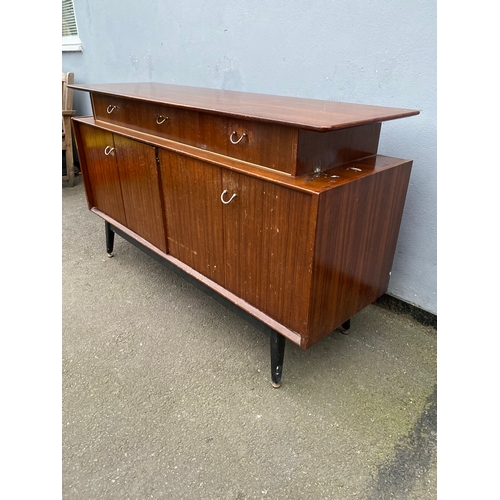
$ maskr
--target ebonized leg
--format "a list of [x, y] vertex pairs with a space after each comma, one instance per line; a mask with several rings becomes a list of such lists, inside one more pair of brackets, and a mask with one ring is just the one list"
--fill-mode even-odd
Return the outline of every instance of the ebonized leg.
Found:
[[110, 224], [106, 221], [105, 222], [106, 246], [108, 255], [108, 257], [112, 257], [113, 255], [114, 237], [115, 234], [111, 228]]
[[349, 334], [350, 324], [351, 319], [350, 321], [350, 319], [348, 320], [342, 324], [341, 329], [340, 329], [342, 334], [347, 335]]
[[283, 364], [285, 345], [286, 338], [273, 330], [270, 335], [271, 357], [271, 371], [272, 383], [273, 387], [278, 388], [280, 387], [281, 383]]

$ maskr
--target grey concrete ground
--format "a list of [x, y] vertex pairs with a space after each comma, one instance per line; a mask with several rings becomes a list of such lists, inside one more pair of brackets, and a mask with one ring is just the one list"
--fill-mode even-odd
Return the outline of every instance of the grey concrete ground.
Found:
[[306, 352], [287, 342], [282, 387], [274, 390], [270, 382], [269, 338], [124, 240], [116, 236], [114, 258], [106, 258], [103, 221], [88, 211], [81, 178], [77, 178], [75, 187], [62, 186], [63, 217], [63, 498], [68, 499], [385, 499], [436, 499], [436, 330], [373, 305], [354, 317], [349, 336], [335, 332]]

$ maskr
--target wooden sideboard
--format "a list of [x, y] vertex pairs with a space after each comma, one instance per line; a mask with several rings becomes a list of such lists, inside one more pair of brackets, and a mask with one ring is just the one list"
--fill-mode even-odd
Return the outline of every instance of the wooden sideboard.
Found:
[[349, 330], [350, 318], [387, 291], [410, 175], [412, 161], [377, 154], [381, 122], [419, 114], [413, 110], [150, 83], [71, 85], [72, 89], [90, 92], [93, 116], [72, 119], [89, 210], [104, 218], [107, 250], [111, 256], [115, 232], [191, 280], [255, 323], [271, 337], [271, 374], [274, 387], [280, 386], [286, 338], [305, 350], [336, 329]]

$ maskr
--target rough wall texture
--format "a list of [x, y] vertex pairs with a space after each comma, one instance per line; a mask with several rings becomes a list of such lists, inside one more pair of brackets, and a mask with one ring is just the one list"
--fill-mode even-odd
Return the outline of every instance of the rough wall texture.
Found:
[[[386, 123], [382, 127], [379, 153], [415, 160], [389, 290], [390, 294], [432, 313], [437, 313], [436, 294], [436, 166], [437, 160], [436, 127], [436, 1], [413, 2], [409, 0], [323, 0], [308, 2], [302, 0], [254, 1], [193, 1], [149, 0], [140, 3], [133, 0], [74, 0], [83, 53], [63, 53], [62, 61], [63, 71], [74, 71], [76, 83], [152, 81], [195, 86], [419, 109], [419, 116]], [[75, 92], [75, 106], [79, 114], [91, 114], [87, 94]]]

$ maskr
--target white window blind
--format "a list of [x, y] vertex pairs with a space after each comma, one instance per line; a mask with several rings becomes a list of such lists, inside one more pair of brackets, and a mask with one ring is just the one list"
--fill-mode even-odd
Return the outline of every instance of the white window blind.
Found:
[[82, 46], [81, 41], [78, 35], [78, 31], [74, 9], [73, 0], [62, 0], [62, 51], [82, 51]]

